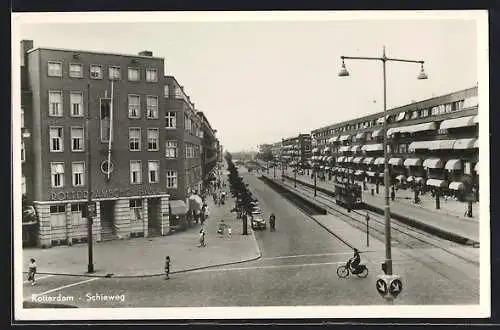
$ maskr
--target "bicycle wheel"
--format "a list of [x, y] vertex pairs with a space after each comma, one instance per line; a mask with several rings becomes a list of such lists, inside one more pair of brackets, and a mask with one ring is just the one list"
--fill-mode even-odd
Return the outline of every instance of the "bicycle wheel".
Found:
[[357, 276], [361, 278], [365, 278], [367, 277], [369, 272], [367, 267], [363, 267], [363, 271], [357, 274]]
[[337, 268], [337, 275], [341, 278], [345, 278], [349, 275], [349, 271], [345, 265], [342, 265]]

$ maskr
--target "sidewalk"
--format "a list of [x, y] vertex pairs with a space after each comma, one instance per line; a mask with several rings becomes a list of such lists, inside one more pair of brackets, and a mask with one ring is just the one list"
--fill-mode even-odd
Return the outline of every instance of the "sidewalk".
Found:
[[[179, 273], [192, 270], [237, 263], [258, 259], [261, 255], [254, 234], [249, 227], [249, 235], [242, 235], [242, 222], [229, 210], [234, 203], [230, 196], [224, 205], [215, 206], [212, 199], [207, 197], [207, 203], [210, 213], [204, 224], [206, 235], [207, 247], [198, 247], [200, 223], [187, 230], [172, 235], [149, 238], [138, 238], [127, 240], [118, 240], [94, 244], [94, 262], [95, 274], [86, 274], [88, 260], [87, 245], [83, 244], [42, 249], [33, 248], [23, 249], [23, 266], [27, 267], [30, 258], [36, 258], [39, 274], [59, 274], [79, 276], [93, 276], [102, 277], [110, 273], [114, 277], [133, 277], [160, 276], [164, 275], [164, 264], [165, 256], [169, 255], [171, 259], [171, 274]], [[216, 232], [218, 223], [222, 219], [232, 227], [232, 236], [220, 238]]]
[[[479, 222], [474, 219], [463, 217], [459, 217], [437, 212], [440, 210], [435, 210], [422, 207], [416, 207], [410, 204], [396, 200], [390, 202], [391, 212], [399, 215], [403, 215], [416, 221], [439, 229], [443, 231], [459, 235], [468, 239], [479, 242]], [[363, 199], [365, 203], [380, 208], [384, 207], [384, 196], [382, 192], [374, 196], [368, 190], [363, 193]], [[325, 181], [317, 180], [316, 185], [334, 192], [333, 181]], [[313, 184], [313, 179], [306, 175], [298, 175], [296, 179], [308, 183]], [[381, 186], [382, 191], [385, 187]]]

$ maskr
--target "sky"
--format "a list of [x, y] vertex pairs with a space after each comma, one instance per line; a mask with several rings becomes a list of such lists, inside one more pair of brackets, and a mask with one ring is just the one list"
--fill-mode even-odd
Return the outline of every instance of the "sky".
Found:
[[33, 40], [35, 47], [48, 47], [133, 54], [149, 49], [155, 56], [165, 58], [165, 73], [176, 77], [199, 110], [205, 113], [225, 149], [230, 151], [255, 150], [260, 143], [271, 143], [325, 126], [383, 110], [382, 64], [377, 61], [345, 60], [350, 77], [337, 77], [341, 64], [340, 56], [381, 56], [385, 44], [387, 57], [423, 60], [429, 80], [416, 80], [420, 68], [419, 64], [387, 63], [387, 104], [390, 108], [471, 87], [478, 83], [478, 34], [477, 21], [464, 16], [454, 19], [437, 19], [433, 17], [415, 19], [394, 15], [389, 19], [309, 19], [249, 20], [217, 21], [160, 21], [84, 23], [76, 19], [56, 19], [38, 23], [34, 20], [24, 20], [19, 26], [19, 38]]

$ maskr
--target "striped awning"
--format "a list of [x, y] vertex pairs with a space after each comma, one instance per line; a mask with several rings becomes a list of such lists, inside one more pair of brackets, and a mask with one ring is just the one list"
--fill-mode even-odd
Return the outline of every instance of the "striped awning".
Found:
[[430, 159], [426, 159], [423, 163], [423, 167], [434, 168], [443, 168], [443, 162], [441, 159], [435, 158], [428, 158]]
[[401, 158], [392, 158], [391, 159], [390, 158], [388, 162], [390, 165], [397, 166], [402, 166], [403, 164], [403, 159]]
[[452, 190], [463, 190], [465, 188], [463, 183], [461, 182], [454, 181], [449, 184], [448, 188]]
[[447, 185], [445, 181], [444, 180], [436, 179], [429, 179], [426, 181], [426, 185], [436, 187], [443, 187]]
[[384, 164], [384, 159], [383, 157], [379, 157], [375, 159], [374, 164], [375, 165], [379, 165]]
[[453, 149], [463, 150], [468, 149], [473, 149], [477, 141], [477, 139], [473, 138], [470, 138], [466, 139], [459, 139], [455, 140], [455, 142], [453, 146]]
[[363, 157], [356, 157], [353, 159], [353, 163], [359, 164], [360, 162], [361, 164], [362, 158]]
[[404, 166], [408, 167], [411, 166], [421, 166], [422, 164], [422, 160], [418, 158], [409, 158], [404, 161]]
[[446, 162], [445, 167], [446, 170], [458, 170], [462, 169], [462, 161], [459, 159], [451, 159]]
[[373, 157], [366, 157], [363, 161], [364, 164], [368, 164], [369, 165], [373, 163], [374, 159]]
[[339, 152], [348, 152], [350, 150], [350, 146], [342, 146], [339, 148]]
[[445, 120], [441, 123], [440, 128], [441, 130], [446, 129], [462, 127], [473, 126], [475, 125], [474, 120], [474, 116], [465, 116], [467, 117], [462, 117], [446, 120]]

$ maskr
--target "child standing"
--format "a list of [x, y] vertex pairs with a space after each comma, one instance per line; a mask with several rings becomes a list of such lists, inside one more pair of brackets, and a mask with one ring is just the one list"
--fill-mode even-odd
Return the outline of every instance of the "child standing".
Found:
[[28, 272], [28, 281], [31, 281], [32, 285], [35, 285], [36, 264], [36, 263], [34, 258], [31, 258], [30, 260]]
[[228, 237], [231, 238], [231, 236], [232, 230], [230, 225], [227, 226]]
[[168, 256], [166, 256], [165, 263], [165, 270], [166, 278], [164, 279], [169, 279], [170, 267], [170, 257]]

